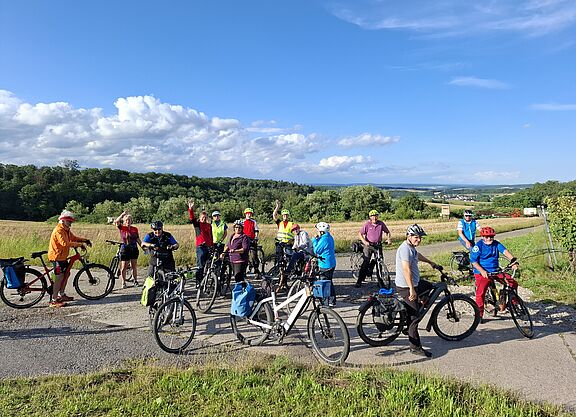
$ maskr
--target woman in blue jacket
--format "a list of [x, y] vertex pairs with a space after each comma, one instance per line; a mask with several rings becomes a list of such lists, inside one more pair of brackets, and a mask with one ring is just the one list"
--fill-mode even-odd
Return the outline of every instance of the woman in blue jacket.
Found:
[[[335, 247], [333, 238], [329, 232], [330, 228], [329, 224], [325, 222], [320, 222], [315, 226], [319, 233], [312, 241], [313, 248], [315, 253], [318, 257], [318, 263], [320, 275], [331, 281], [333, 280], [333, 276], [336, 265]], [[335, 305], [336, 299], [334, 283], [332, 281], [329, 304], [331, 306]]]

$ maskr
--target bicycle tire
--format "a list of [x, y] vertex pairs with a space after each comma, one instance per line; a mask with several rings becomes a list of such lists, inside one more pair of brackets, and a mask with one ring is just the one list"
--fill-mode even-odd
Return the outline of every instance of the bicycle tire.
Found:
[[[305, 285], [303, 281], [297, 278], [296, 277], [293, 281], [293, 282], [288, 291], [287, 298], [289, 298], [303, 289]], [[300, 299], [296, 299], [296, 300], [286, 305], [286, 309], [289, 316], [290, 315], [297, 304], [299, 300]]]
[[156, 312], [161, 304], [167, 301], [167, 297], [168, 285], [164, 285], [168, 282], [166, 281], [165, 274], [163, 270], [156, 270], [155, 273], [155, 284], [157, 288], [155, 294], [155, 298], [153, 302], [149, 307], [148, 311], [149, 319], [149, 326], [151, 331], [154, 331], [154, 319]]
[[231, 294], [231, 285], [230, 285], [233, 273], [230, 263], [223, 266], [226, 269], [220, 272], [218, 281], [220, 286], [219, 291], [220, 296], [224, 298], [228, 297], [229, 294]]
[[214, 269], [210, 269], [207, 274], [205, 274], [200, 284], [197, 289], [195, 307], [196, 305], [197, 309], [203, 313], [207, 313], [212, 307], [215, 301], [218, 292], [219, 286], [219, 282], [218, 277]]
[[188, 301], [177, 298], [172, 298], [161, 304], [156, 311], [154, 318], [153, 331], [156, 342], [160, 348], [166, 352], [177, 354], [181, 353], [189, 346], [193, 339], [195, 334], [197, 323], [197, 319], [194, 310]]
[[121, 273], [120, 274], [119, 262], [120, 264], [119, 258], [118, 256], [114, 256], [111, 261], [109, 268], [113, 275], [117, 278], [119, 278]]
[[[264, 328], [249, 322], [247, 317], [239, 317], [234, 315], [230, 315], [232, 330], [239, 341], [243, 344], [251, 346], [257, 346], [262, 344], [269, 336], [271, 328]], [[252, 322], [257, 321], [271, 327], [274, 321], [273, 310], [267, 301], [261, 304], [256, 313], [251, 319]]]
[[82, 297], [89, 300], [97, 300], [103, 298], [112, 292], [115, 282], [115, 277], [107, 266], [104, 265], [91, 263], [83, 266], [75, 276], [73, 284], [76, 291]]
[[273, 278], [279, 278], [280, 274], [280, 267], [276, 262], [276, 257], [275, 255], [271, 255], [266, 258], [266, 260], [265, 264], [270, 265], [272, 266], [266, 271], [266, 275], [267, 275]]
[[350, 347], [350, 337], [346, 326], [343, 320], [335, 311], [328, 307], [318, 307], [310, 314], [307, 326], [309, 338], [311, 342], [313, 351], [321, 360], [331, 365], [343, 365], [349, 355]]
[[266, 266], [266, 258], [263, 250], [260, 246], [257, 250], [257, 256], [259, 263], [259, 269], [260, 271], [264, 271]]
[[509, 294], [507, 306], [514, 322], [517, 328], [523, 336], [530, 339], [534, 337], [533, 324], [532, 319], [528, 310], [524, 302], [519, 295], [515, 291], [511, 291]]
[[377, 265], [376, 268], [377, 272], [376, 277], [377, 275], [377, 281], [380, 288], [388, 288], [391, 286], [390, 273], [385, 263], [383, 257], [379, 262], [379, 269]]
[[406, 314], [404, 310], [398, 310], [394, 312], [393, 322], [387, 325], [378, 322], [374, 319], [377, 317], [375, 309], [379, 304], [378, 300], [374, 300], [370, 303], [366, 303], [360, 307], [359, 314], [356, 323], [356, 327], [358, 334], [363, 341], [369, 345], [375, 347], [379, 347], [387, 345], [396, 339], [400, 335], [406, 324]]
[[470, 298], [463, 294], [452, 294], [442, 299], [437, 305], [432, 312], [431, 319], [433, 328], [436, 334], [443, 339], [449, 341], [457, 341], [462, 340], [471, 335], [475, 330], [480, 322], [481, 318], [479, 309], [476, 303]]
[[[4, 303], [10, 307], [18, 309], [22, 309], [31, 307], [38, 303], [44, 296], [47, 290], [47, 282], [45, 276], [40, 272], [26, 265], [25, 272], [25, 278], [24, 285], [18, 289], [10, 289], [6, 287], [6, 278], [2, 279], [0, 283], [0, 297]], [[31, 279], [30, 274], [35, 277]]]

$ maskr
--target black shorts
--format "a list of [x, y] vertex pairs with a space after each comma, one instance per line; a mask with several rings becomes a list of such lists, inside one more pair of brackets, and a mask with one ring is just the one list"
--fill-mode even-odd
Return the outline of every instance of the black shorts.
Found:
[[65, 273], [69, 265], [69, 261], [68, 260], [65, 260], [61, 261], [52, 261], [54, 269], [53, 271], [55, 275], [59, 275]]
[[122, 248], [120, 255], [120, 260], [123, 261], [127, 261], [135, 259], [138, 259], [139, 253], [138, 247], [136, 246], [127, 245]]

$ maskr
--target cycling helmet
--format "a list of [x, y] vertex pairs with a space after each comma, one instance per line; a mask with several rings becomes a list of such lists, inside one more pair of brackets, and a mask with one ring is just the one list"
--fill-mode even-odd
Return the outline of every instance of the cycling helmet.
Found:
[[378, 211], [373, 209], [374, 210], [370, 210], [369, 215], [370, 216], [378, 216], [379, 214], [379, 212]]
[[295, 231], [293, 230], [298, 229], [300, 228], [299, 224], [295, 223], [292, 226], [291, 231]]
[[287, 209], [282, 209], [281, 211], [281, 215], [290, 215], [290, 211]]
[[221, 215], [221, 213], [217, 210], [216, 210], [212, 212], [212, 217], [219, 215]]
[[245, 208], [243, 213], [245, 214], [248, 213], [252, 213], [253, 215], [254, 211], [252, 208], [248, 207], [246, 208]]
[[321, 232], [327, 232], [330, 230], [330, 226], [328, 223], [324, 222], [320, 222], [315, 225], [316, 229]]
[[233, 227], [240, 226], [241, 226], [243, 230], [243, 228], [244, 224], [243, 226], [243, 221], [241, 220], [237, 220], [235, 221], [234, 222]]
[[159, 230], [163, 228], [163, 222], [158, 220], [154, 221], [150, 224], [151, 229], [155, 230]]
[[58, 218], [59, 221], [64, 221], [73, 222], [76, 220], [75, 217], [74, 213], [68, 210], [63, 210], [59, 217]]
[[465, 210], [463, 214], [465, 216], [473, 216], [473, 212], [470, 210]]
[[406, 235], [417, 236], [418, 236], [422, 237], [427, 235], [423, 228], [417, 224], [413, 224], [407, 228]]
[[482, 227], [480, 230], [480, 236], [484, 237], [485, 236], [489, 236], [494, 237], [496, 234], [495, 230], [491, 227]]

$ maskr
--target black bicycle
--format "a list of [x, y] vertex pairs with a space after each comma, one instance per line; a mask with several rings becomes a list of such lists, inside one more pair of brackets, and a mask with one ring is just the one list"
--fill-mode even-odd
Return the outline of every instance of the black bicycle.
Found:
[[[471, 298], [463, 294], [454, 294], [449, 290], [449, 285], [458, 285], [456, 281], [445, 273], [439, 268], [441, 282], [435, 283], [429, 290], [418, 295], [424, 302], [415, 321], [421, 321], [431, 308], [439, 297], [443, 296], [434, 308], [426, 326], [428, 332], [433, 328], [435, 333], [444, 340], [453, 341], [463, 340], [474, 332], [481, 320], [479, 308]], [[396, 339], [408, 325], [407, 307], [402, 298], [398, 296], [392, 288], [383, 288], [378, 292], [374, 293], [360, 306], [356, 324], [357, 331], [362, 340], [372, 346], [384, 346]]]
[[[515, 325], [522, 335], [527, 338], [534, 338], [533, 322], [529, 311], [521, 297], [518, 294], [516, 288], [512, 287], [511, 283], [516, 281], [514, 280], [518, 270], [511, 267], [517, 262], [514, 258], [508, 265], [499, 271], [489, 274], [491, 281], [490, 285], [484, 299], [485, 311], [495, 317], [498, 315], [499, 311], [503, 312], [507, 309], [510, 313]], [[498, 292], [496, 282], [503, 286]]]
[[219, 258], [222, 252], [218, 246], [214, 246], [210, 248], [208, 260], [205, 266], [203, 276], [201, 283], [197, 285], [195, 306], [200, 311], [204, 313], [208, 312], [212, 307], [218, 293], [222, 293], [221, 274], [226, 266], [224, 265], [224, 259]]
[[[375, 256], [371, 260], [368, 267], [368, 273], [367, 278], [369, 277], [372, 282], [375, 278], [380, 287], [388, 287], [390, 284], [390, 273], [384, 260], [382, 245], [381, 243], [371, 245], [376, 248]], [[351, 245], [352, 250], [351, 259], [351, 271], [354, 278], [358, 280], [360, 271], [363, 261], [363, 244], [359, 239]]]

